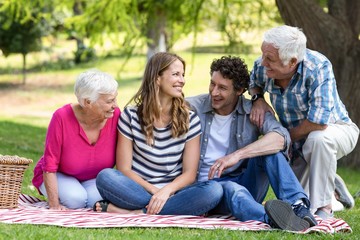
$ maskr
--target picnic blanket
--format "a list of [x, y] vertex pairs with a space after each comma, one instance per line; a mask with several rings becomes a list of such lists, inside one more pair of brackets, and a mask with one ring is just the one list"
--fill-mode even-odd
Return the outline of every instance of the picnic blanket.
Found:
[[[23, 194], [20, 194], [18, 208], [12, 209], [0, 209], [0, 222], [11, 224], [26, 224], [51, 225], [65, 227], [92, 228], [130, 227], [174, 227], [187, 228], [210, 229], [220, 229], [250, 231], [265, 231], [276, 230], [270, 228], [270, 226], [262, 222], [256, 221], [248, 221], [242, 222], [237, 220], [230, 216], [225, 216], [215, 215], [206, 217], [183, 215], [176, 216], [174, 215], [158, 215], [136, 214], [96, 213], [91, 209], [68, 210], [64, 211], [49, 210], [46, 202], [35, 197]], [[319, 217], [315, 216], [319, 224], [315, 226], [297, 233], [304, 234], [318, 232], [331, 234], [342, 232], [351, 233], [352, 229], [344, 220], [333, 218], [323, 221]]]

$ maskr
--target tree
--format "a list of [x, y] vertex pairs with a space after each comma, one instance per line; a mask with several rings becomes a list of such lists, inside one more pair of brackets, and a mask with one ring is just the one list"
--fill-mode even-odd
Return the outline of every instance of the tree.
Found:
[[[46, 23], [43, 21], [37, 21], [29, 20], [24, 22], [19, 18], [15, 18], [11, 13], [7, 14], [6, 12], [0, 12], [0, 47], [5, 57], [9, 56], [11, 54], [16, 53], [20, 53], [23, 57], [23, 67], [22, 71], [23, 75], [23, 84], [27, 83], [26, 82], [26, 58], [27, 54], [31, 52], [40, 51], [42, 47], [41, 37], [45, 35], [47, 31], [46, 28]], [[18, 14], [25, 16], [25, 13], [20, 11]]]
[[[281, 20], [278, 11], [273, 11], [274, 5], [273, 1], [265, 0], [242, 1], [236, 0], [222, 0], [218, 2], [218, 7], [214, 6], [207, 11], [213, 11], [213, 16], [218, 17], [217, 22], [219, 26], [219, 30], [224, 34], [228, 42], [228, 49], [231, 52], [244, 52], [243, 46], [244, 41], [242, 33], [252, 31], [255, 29], [263, 29], [272, 26], [274, 22], [280, 22]], [[218, 12], [220, 8], [220, 15]]]
[[138, 2], [138, 7], [140, 15], [140, 19], [146, 19], [140, 26], [141, 31], [145, 36], [148, 49], [147, 54], [148, 59], [156, 52], [161, 51], [167, 51], [171, 49], [173, 45], [182, 35], [186, 35], [193, 31], [196, 32], [201, 9], [204, 2], [204, 0], [143, 0]]
[[[360, 124], [360, 109], [358, 105], [360, 102], [360, 96], [358, 92], [360, 89], [360, 42], [359, 38], [360, 30], [360, 1], [346, 0], [329, 0], [325, 1], [305, 0], [290, 1], [286, 0], [275, 0], [283, 20], [286, 24], [302, 28], [308, 39], [308, 47], [317, 50], [327, 56], [332, 63], [340, 96], [347, 109], [352, 120], [359, 126]], [[358, 144], [354, 151], [344, 159], [346, 165], [360, 167], [360, 148]], [[326, 4], [325, 10], [319, 3]]]

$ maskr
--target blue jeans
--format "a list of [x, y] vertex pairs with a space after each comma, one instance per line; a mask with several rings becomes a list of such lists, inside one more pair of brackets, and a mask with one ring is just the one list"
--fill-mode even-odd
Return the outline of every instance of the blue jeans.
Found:
[[[109, 201], [117, 207], [130, 210], [135, 210], [142, 209], [145, 214], [146, 212], [146, 207], [151, 199], [152, 195], [136, 182], [124, 175], [120, 171], [113, 169], [103, 169], [98, 175], [96, 179], [96, 185], [101, 195], [104, 199]], [[162, 215], [203, 215], [220, 203], [223, 193], [222, 185], [215, 181], [207, 181], [205, 182], [199, 182], [188, 186], [180, 190], [168, 199], [159, 214]]]
[[308, 198], [286, 159], [282, 153], [278, 153], [276, 154], [251, 158], [248, 163], [247, 167], [239, 176], [233, 177], [224, 177], [216, 179], [215, 180], [221, 183], [224, 191], [222, 200], [219, 204], [213, 211], [213, 213], [229, 214], [230, 213], [241, 221], [254, 220], [265, 222], [267, 222], [267, 218], [264, 207], [262, 203], [268, 191], [269, 186], [269, 182], [277, 198], [293, 205], [298, 199], [303, 199], [306, 205], [311, 206]]

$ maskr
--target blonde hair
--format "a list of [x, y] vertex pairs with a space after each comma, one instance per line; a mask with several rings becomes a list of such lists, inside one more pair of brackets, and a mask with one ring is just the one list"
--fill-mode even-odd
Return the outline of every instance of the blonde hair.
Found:
[[[157, 79], [175, 60], [180, 60], [183, 64], [185, 73], [185, 62], [182, 58], [175, 54], [164, 52], [159, 52], [152, 56], [148, 62], [145, 69], [142, 83], [137, 93], [132, 98], [127, 105], [131, 102], [135, 102], [135, 105], [138, 107], [137, 112], [140, 122], [141, 128], [146, 138], [147, 145], [153, 145], [154, 141], [154, 121], [160, 119], [161, 113], [161, 108], [159, 96], [159, 85], [155, 83]], [[185, 134], [189, 129], [189, 109], [182, 94], [182, 97], [174, 97], [172, 101], [171, 116], [171, 129], [172, 137], [175, 138]]]

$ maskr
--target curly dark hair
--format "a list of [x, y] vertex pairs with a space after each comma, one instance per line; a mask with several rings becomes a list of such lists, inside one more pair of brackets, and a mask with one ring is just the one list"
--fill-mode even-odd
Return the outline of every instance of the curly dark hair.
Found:
[[231, 79], [233, 83], [234, 89], [238, 91], [239, 90], [243, 89], [244, 93], [248, 88], [250, 79], [249, 72], [247, 66], [243, 60], [241, 58], [228, 55], [230, 56], [223, 56], [219, 59], [214, 59], [211, 65], [210, 70], [210, 74], [212, 75], [214, 71], [219, 71], [224, 78]]

